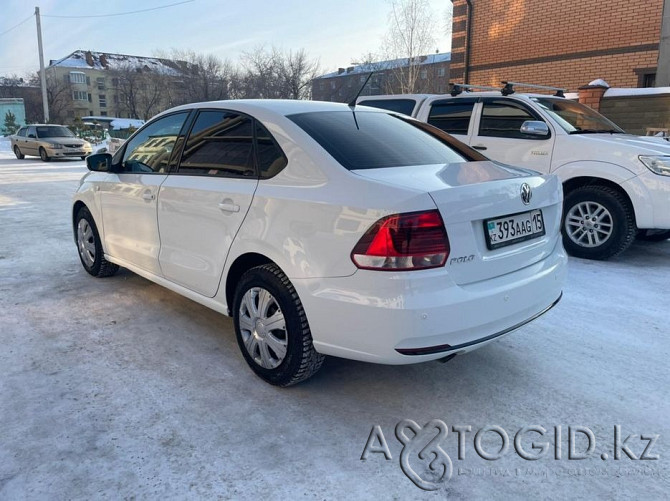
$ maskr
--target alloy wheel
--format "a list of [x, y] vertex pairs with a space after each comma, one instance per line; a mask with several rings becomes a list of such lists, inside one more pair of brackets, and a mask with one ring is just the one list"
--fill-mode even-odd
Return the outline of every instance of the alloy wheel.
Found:
[[603, 244], [611, 237], [614, 226], [612, 216], [609, 210], [604, 206], [599, 203], [591, 201], [584, 201], [573, 206], [566, 215], [564, 224], [566, 232], [569, 238], [576, 244], [583, 247], [597, 247]]

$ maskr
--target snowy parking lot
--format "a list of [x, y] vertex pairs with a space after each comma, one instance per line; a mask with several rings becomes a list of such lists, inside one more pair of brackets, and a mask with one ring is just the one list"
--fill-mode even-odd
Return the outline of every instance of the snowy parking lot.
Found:
[[[15, 159], [6, 142], [0, 141], [0, 495], [1, 499], [180, 498], [330, 499], [487, 498], [666, 498], [669, 490], [670, 360], [670, 240], [660, 243], [638, 242], [618, 258], [605, 262], [571, 259], [562, 302], [543, 317], [494, 343], [444, 364], [435, 362], [411, 366], [381, 366], [331, 358], [313, 379], [285, 390], [265, 384], [249, 370], [238, 349], [231, 320], [123, 269], [114, 278], [94, 279], [81, 268], [72, 236], [70, 198], [86, 168], [82, 161], [41, 162], [38, 158]], [[433, 492], [419, 489], [405, 473], [424, 470], [434, 456], [438, 465], [451, 464], [450, 474]], [[396, 435], [396, 425], [407, 418], [428, 430], [443, 422], [448, 432], [439, 449], [429, 443], [436, 433], [417, 435], [422, 444]], [[418, 456], [426, 444], [433, 454]]]

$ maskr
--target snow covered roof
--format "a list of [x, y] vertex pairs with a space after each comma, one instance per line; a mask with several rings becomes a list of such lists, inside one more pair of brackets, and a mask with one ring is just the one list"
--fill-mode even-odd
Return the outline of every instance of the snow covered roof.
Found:
[[[401, 67], [408, 66], [409, 58], [396, 59], [362, 64], [348, 68], [343, 71], [337, 71], [322, 75], [316, 78], [317, 79], [337, 77], [360, 73], [368, 73], [372, 71], [382, 71]], [[419, 56], [420, 60], [419, 65], [426, 65], [451, 61], [451, 52], [432, 54], [425, 56]]]
[[77, 50], [64, 58], [50, 61], [50, 67], [58, 66], [72, 68], [105, 70], [107, 69], [138, 68], [157, 73], [177, 76], [181, 74], [180, 67], [184, 62], [165, 59], [150, 57], [107, 53], [81, 50]]

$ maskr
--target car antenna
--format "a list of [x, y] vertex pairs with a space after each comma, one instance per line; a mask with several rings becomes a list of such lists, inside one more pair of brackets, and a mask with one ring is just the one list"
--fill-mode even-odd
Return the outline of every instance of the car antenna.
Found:
[[352, 109], [355, 108], [357, 99], [361, 94], [374, 72], [375, 71], [371, 71], [362, 86], [360, 88], [356, 95], [350, 103], [348, 104]]
[[368, 76], [363, 84], [360, 88], [356, 95], [353, 99], [348, 105], [351, 109], [357, 130], [360, 130], [355, 113], [355, 110], [356, 102], [358, 98], [370, 79], [374, 72], [370, 72]]

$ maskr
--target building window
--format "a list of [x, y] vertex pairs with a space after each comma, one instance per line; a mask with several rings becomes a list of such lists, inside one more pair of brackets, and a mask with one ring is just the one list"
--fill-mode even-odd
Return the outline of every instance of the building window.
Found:
[[333, 81], [330, 82], [331, 88], [333, 91], [336, 87], [336, 83]]
[[81, 72], [70, 72], [69, 77], [71, 83], [76, 84], [85, 84], [86, 82], [86, 77], [85, 73]]
[[101, 116], [108, 116], [107, 113], [107, 111], [101, 111]]
[[655, 87], [656, 85], [656, 73], [650, 73], [642, 75], [642, 87], [646, 88]]
[[362, 83], [364, 83], [367, 77], [366, 75], [361, 75], [359, 78], [359, 82]]
[[84, 91], [75, 91], [77, 90], [73, 91], [73, 100], [82, 101], [87, 101], [88, 97], [88, 94]]
[[104, 77], [100, 77], [96, 79], [97, 85], [97, 89], [100, 90], [105, 90], [105, 81]]
[[437, 75], [439, 77], [444, 77], [445, 75], [445, 69], [443, 68], [438, 68]]
[[87, 96], [88, 101], [91, 102], [92, 102], [92, 94], [90, 93], [88, 93]]
[[102, 108], [106, 108], [107, 103], [106, 102], [106, 95], [99, 95], [99, 107]]
[[426, 71], [425, 69], [420, 71], [420, 78], [423, 79], [427, 79], [427, 69]]

